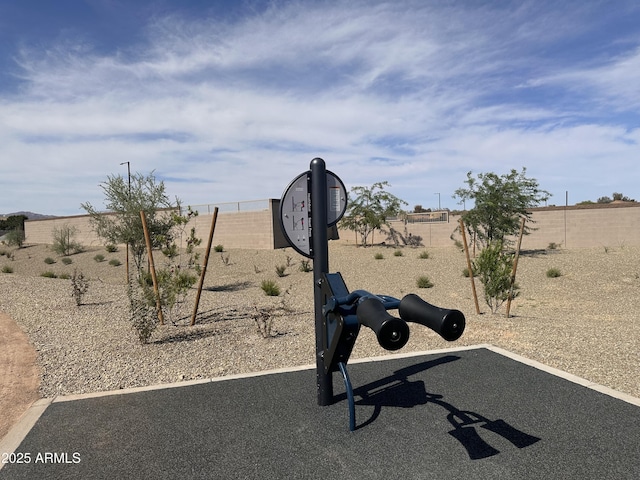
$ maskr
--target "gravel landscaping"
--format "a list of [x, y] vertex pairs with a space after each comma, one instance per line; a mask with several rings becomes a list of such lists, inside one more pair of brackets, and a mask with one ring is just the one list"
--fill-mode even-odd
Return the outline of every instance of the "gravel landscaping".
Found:
[[[69, 257], [73, 262], [66, 264], [46, 246], [38, 245], [15, 250], [2, 247], [13, 256], [0, 255], [0, 284], [0, 310], [12, 317], [26, 332], [36, 350], [41, 371], [41, 396], [46, 397], [92, 392], [212, 377], [314, 363], [313, 273], [299, 271], [303, 258], [291, 249], [268, 251], [226, 249], [222, 254], [212, 252], [196, 325], [188, 326], [196, 293], [193, 288], [180, 310], [154, 332], [149, 344], [140, 344], [131, 325], [126, 287], [124, 248], [111, 254], [99, 246]], [[457, 248], [402, 248], [402, 255], [393, 255], [396, 249], [383, 246], [363, 248], [331, 243], [330, 248], [330, 271], [341, 271], [349, 290], [363, 289], [399, 298], [408, 293], [416, 293], [434, 305], [461, 310], [467, 317], [467, 328], [460, 341], [448, 343], [421, 325], [411, 325], [411, 339], [400, 353], [488, 343], [640, 398], [640, 247], [624, 247], [526, 252], [520, 258], [517, 281], [522, 293], [512, 302], [510, 319], [505, 317], [505, 306], [493, 315], [480, 297], [481, 316], [476, 314], [469, 278], [464, 277], [465, 257]], [[69, 279], [41, 277], [45, 271], [71, 275], [75, 268], [89, 278], [89, 287], [81, 306], [76, 306]], [[352, 358], [389, 354], [379, 346], [372, 331], [362, 328]], [[273, 322], [267, 339], [257, 331], [256, 312], [265, 312]], [[282, 292], [278, 297], [267, 297], [259, 286], [264, 279], [276, 281]], [[426, 275], [434, 287], [418, 289], [416, 281]], [[276, 266], [287, 265], [284, 278], [276, 275]], [[547, 277], [548, 269], [557, 269], [559, 276]], [[102, 263], [93, 260], [97, 254], [105, 255]], [[51, 265], [44, 262], [48, 256], [57, 261]], [[419, 258], [426, 249], [429, 258]]]

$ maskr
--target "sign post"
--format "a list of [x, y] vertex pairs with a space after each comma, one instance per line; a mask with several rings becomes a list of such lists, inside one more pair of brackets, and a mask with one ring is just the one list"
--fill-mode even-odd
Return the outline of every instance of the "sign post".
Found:
[[296, 177], [285, 190], [280, 203], [280, 217], [282, 229], [290, 244], [297, 252], [313, 260], [315, 329], [316, 337], [316, 375], [318, 404], [323, 406], [331, 404], [333, 400], [332, 372], [325, 372], [324, 363], [324, 355], [326, 348], [326, 319], [323, 313], [323, 307], [325, 300], [322, 287], [324, 275], [329, 271], [327, 228], [337, 223], [345, 213], [347, 194], [343, 183], [336, 175], [326, 169], [326, 164], [322, 158], [314, 158], [310, 164], [310, 170]]

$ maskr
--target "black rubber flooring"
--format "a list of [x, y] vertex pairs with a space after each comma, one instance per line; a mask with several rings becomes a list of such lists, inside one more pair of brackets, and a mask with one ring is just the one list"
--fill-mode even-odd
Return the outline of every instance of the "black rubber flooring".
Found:
[[5, 465], [0, 472], [0, 479], [185, 479], [189, 478], [248, 479], [640, 479], [640, 407], [571, 382], [484, 348], [451, 352], [348, 365], [356, 402], [356, 431], [350, 431], [346, 395], [340, 375], [334, 374], [335, 404], [323, 407], [317, 405], [314, 370], [304, 370], [134, 393], [51, 403], [13, 454], [29, 454], [30, 463]]

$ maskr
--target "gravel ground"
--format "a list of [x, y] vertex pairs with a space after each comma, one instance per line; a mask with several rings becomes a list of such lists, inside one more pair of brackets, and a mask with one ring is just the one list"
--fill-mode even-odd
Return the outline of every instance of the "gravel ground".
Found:
[[[125, 252], [108, 253], [100, 247], [70, 257], [73, 263], [66, 265], [46, 246], [38, 245], [13, 251], [13, 259], [0, 255], [0, 270], [8, 265], [14, 272], [0, 274], [0, 309], [12, 317], [24, 329], [36, 349], [42, 374], [41, 395], [45, 397], [93, 392], [242, 373], [314, 363], [314, 335], [312, 273], [298, 271], [303, 258], [290, 249], [273, 251], [225, 250], [226, 266], [219, 253], [212, 252], [196, 326], [188, 326], [196, 291], [192, 290], [181, 308], [154, 332], [149, 344], [140, 344], [130, 322], [125, 277]], [[349, 290], [363, 289], [400, 298], [407, 293], [416, 293], [434, 305], [461, 310], [467, 316], [467, 328], [461, 339], [450, 344], [422, 326], [412, 324], [410, 341], [401, 352], [488, 343], [640, 398], [640, 247], [625, 247], [527, 252], [520, 257], [517, 280], [522, 294], [512, 302], [510, 319], [505, 317], [505, 306], [493, 315], [480, 298], [481, 315], [476, 314], [469, 279], [461, 275], [466, 263], [464, 254], [454, 248], [402, 249], [403, 256], [394, 256], [394, 249], [381, 246], [365, 248], [330, 243], [330, 271], [341, 271]], [[40, 277], [42, 271], [71, 274], [75, 267], [89, 278], [89, 289], [79, 308], [72, 297], [70, 280]], [[363, 327], [351, 358], [389, 354], [379, 346], [373, 333]], [[253, 315], [256, 309], [269, 310], [273, 321], [269, 339], [259, 335]], [[267, 297], [259, 286], [263, 279], [275, 280], [284, 292], [278, 297]], [[417, 289], [416, 278], [426, 274], [435, 285], [429, 289]], [[548, 278], [545, 272], [551, 267], [561, 270], [560, 278]], [[288, 264], [285, 278], [276, 276], [275, 266]], [[107, 261], [118, 258], [123, 265], [113, 267]], [[106, 260], [98, 263], [92, 258], [100, 252]], [[47, 256], [57, 260], [52, 266], [43, 262]], [[430, 255], [426, 260], [418, 257], [425, 249]], [[384, 259], [374, 260], [375, 253], [383, 253]]]

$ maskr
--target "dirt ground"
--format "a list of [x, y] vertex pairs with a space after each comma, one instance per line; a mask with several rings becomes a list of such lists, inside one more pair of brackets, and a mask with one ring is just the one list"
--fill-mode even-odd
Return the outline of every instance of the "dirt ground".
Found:
[[3, 438], [26, 411], [33, 402], [39, 399], [39, 393], [40, 377], [36, 351], [30, 343], [28, 338], [19, 326], [7, 315], [0, 311], [0, 365], [3, 365], [0, 369], [0, 438]]

